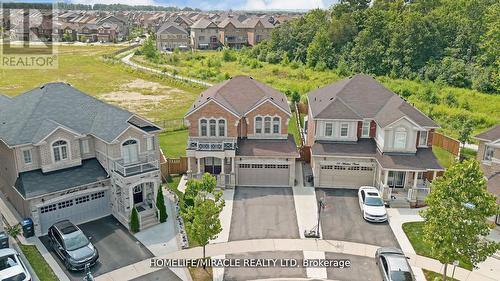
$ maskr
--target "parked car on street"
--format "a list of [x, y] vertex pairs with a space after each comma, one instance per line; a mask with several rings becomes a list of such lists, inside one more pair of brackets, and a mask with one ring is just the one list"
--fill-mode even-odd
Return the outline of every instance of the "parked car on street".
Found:
[[367, 186], [361, 186], [358, 191], [358, 197], [360, 209], [364, 219], [371, 222], [383, 222], [387, 221], [387, 213], [385, 208], [383, 199], [381, 197], [379, 191], [375, 187]]
[[377, 250], [375, 255], [376, 261], [384, 281], [414, 281], [415, 279], [410, 266], [408, 262], [408, 259], [401, 250], [396, 248], [390, 247], [382, 247]]
[[31, 276], [26, 266], [23, 262], [18, 252], [10, 248], [0, 249], [0, 280], [17, 281], [32, 281]]
[[90, 241], [88, 237], [84, 234], [82, 230], [68, 220], [64, 220], [56, 223], [49, 228], [48, 234], [52, 248], [61, 259], [68, 270], [84, 270], [86, 266], [91, 266], [95, 264], [99, 257], [98, 251]]

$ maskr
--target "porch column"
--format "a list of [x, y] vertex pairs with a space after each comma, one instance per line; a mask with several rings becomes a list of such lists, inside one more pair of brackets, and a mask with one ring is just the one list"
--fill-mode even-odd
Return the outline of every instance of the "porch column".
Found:
[[187, 162], [188, 170], [187, 168], [188, 173], [191, 173], [191, 157], [188, 157]]
[[437, 171], [433, 171], [433, 176], [432, 180], [434, 180], [435, 179], [437, 175]]
[[222, 161], [221, 166], [221, 174], [225, 174], [225, 157], [224, 157], [222, 158], [221, 159], [221, 163]]
[[235, 173], [235, 157], [234, 157], [232, 158], [231, 159], [231, 163], [232, 167], [230, 168], [232, 168], [231, 173]]
[[201, 163], [201, 158], [196, 158], [197, 164], [197, 173], [200, 174], [201, 172], [201, 165], [200, 161]]
[[418, 172], [416, 171], [414, 171], [414, 177], [413, 188], [416, 188], [417, 186], [418, 176]]
[[389, 170], [384, 170], [384, 185], [387, 186], [388, 184], [388, 176]]

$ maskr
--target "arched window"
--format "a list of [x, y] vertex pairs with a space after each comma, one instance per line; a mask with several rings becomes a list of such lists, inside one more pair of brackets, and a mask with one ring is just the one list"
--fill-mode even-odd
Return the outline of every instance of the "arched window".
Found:
[[271, 132], [271, 117], [265, 117], [264, 120], [264, 133], [266, 134], [270, 134]]
[[214, 137], [217, 136], [216, 121], [217, 120], [211, 119], [213, 120], [209, 120], [209, 127], [210, 137]]
[[406, 128], [400, 127], [396, 129], [394, 137], [394, 148], [397, 149], [404, 149], [406, 148], [407, 136]]
[[53, 154], [55, 162], [57, 162], [68, 159], [68, 146], [67, 142], [63, 140], [58, 140], [60, 141], [57, 141], [52, 144]]
[[128, 164], [137, 162], [138, 160], [138, 154], [139, 150], [137, 141], [132, 139], [130, 139], [122, 143], [122, 156], [124, 164]]
[[255, 120], [255, 133], [258, 134], [262, 134], [262, 117], [256, 117]]
[[218, 125], [219, 137], [224, 137], [225, 135], [225, 120], [221, 119], [222, 120], [218, 120]]
[[278, 117], [274, 117], [273, 120], [273, 134], [279, 134], [280, 132], [280, 118]]
[[200, 136], [207, 136], [207, 121], [206, 119], [202, 119], [200, 122]]

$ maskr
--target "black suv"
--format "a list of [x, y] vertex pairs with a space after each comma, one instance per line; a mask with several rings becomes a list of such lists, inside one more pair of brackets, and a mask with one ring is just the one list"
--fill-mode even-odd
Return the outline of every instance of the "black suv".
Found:
[[95, 264], [99, 257], [98, 251], [92, 244], [82, 231], [82, 230], [68, 220], [64, 220], [54, 224], [49, 228], [48, 235], [52, 248], [62, 260], [65, 266], [69, 270], [84, 270], [87, 265], [91, 266]]

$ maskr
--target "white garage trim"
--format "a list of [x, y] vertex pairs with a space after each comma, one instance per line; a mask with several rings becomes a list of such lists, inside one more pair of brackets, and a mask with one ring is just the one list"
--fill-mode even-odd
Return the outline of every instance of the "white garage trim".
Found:
[[374, 183], [376, 173], [375, 172], [376, 168], [374, 163], [364, 162], [355, 162], [349, 163], [338, 161], [335, 163], [320, 163], [319, 167], [319, 177], [317, 177], [318, 182], [317, 185], [321, 187], [344, 188], [353, 189], [357, 189], [361, 186], [368, 185], [373, 185]]
[[280, 164], [276, 164], [271, 162], [265, 163], [261, 162], [257, 162], [245, 161], [249, 163], [239, 163], [237, 166], [237, 184], [244, 186], [290, 186], [290, 174], [293, 169], [290, 168], [291, 163], [285, 162]]

